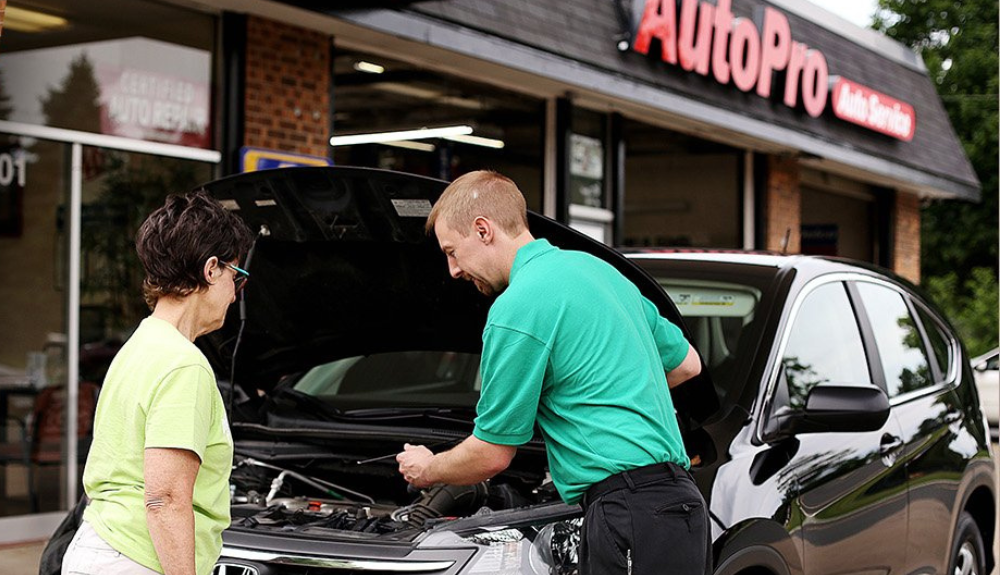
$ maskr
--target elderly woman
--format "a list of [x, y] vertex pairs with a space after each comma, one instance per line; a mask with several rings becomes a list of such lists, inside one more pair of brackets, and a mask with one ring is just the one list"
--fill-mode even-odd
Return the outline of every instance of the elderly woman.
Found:
[[245, 223], [202, 192], [171, 197], [144, 222], [136, 237], [136, 249], [145, 271], [144, 296], [151, 311], [113, 360], [102, 388], [95, 417], [93, 441], [82, 481], [90, 503], [84, 513], [84, 521], [65, 554], [62, 570], [63, 575], [167, 574], [208, 575], [221, 551], [221, 533], [229, 524], [229, 479], [234, 449], [224, 407], [212, 368], [193, 340], [222, 326], [228, 306], [233, 303], [249, 274], [238, 267], [253, 239]]

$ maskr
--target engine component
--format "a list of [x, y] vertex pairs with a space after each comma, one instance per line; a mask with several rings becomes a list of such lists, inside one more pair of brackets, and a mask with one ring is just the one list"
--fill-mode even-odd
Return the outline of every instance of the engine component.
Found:
[[393, 516], [402, 519], [411, 525], [418, 527], [422, 526], [430, 519], [448, 516], [465, 516], [470, 515], [483, 506], [489, 494], [489, 489], [486, 483], [480, 483], [468, 486], [450, 485], [442, 485], [423, 491], [420, 498], [412, 504], [400, 510]]
[[233, 525], [252, 529], [260, 527], [278, 528], [284, 531], [308, 528], [318, 528], [377, 534], [393, 533], [410, 527], [408, 524], [392, 519], [385, 509], [376, 510], [367, 506], [346, 507], [338, 504], [294, 499], [282, 499], [262, 512], [234, 521]]
[[377, 466], [339, 466], [334, 463], [306, 460], [303, 466], [275, 465], [250, 458], [237, 458], [231, 477], [232, 527], [262, 532], [290, 531], [325, 537], [368, 537], [407, 538], [439, 522], [528, 506], [558, 498], [536, 482], [538, 478], [517, 476], [466, 486], [439, 486], [421, 491], [416, 496], [402, 488], [398, 475], [387, 473]]

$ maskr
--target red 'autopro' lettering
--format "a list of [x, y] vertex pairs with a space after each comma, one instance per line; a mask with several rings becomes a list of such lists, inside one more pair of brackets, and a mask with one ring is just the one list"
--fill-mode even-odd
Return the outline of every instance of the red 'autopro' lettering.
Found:
[[791, 52], [790, 47], [791, 38], [790, 27], [787, 19], [784, 15], [768, 6], [765, 11], [762, 39], [762, 46], [760, 70], [756, 88], [757, 94], [767, 99], [770, 95], [772, 84], [772, 72], [785, 69], [788, 64]]
[[[783, 74], [784, 84], [783, 103], [790, 108], [798, 107], [801, 94], [801, 106], [810, 117], [819, 117], [824, 113], [831, 92], [827, 60], [822, 52], [792, 39], [790, 24], [785, 14], [770, 6], [763, 7], [761, 32], [750, 19], [733, 17], [730, 0], [718, 0], [714, 5], [703, 0], [645, 0], [644, 11], [631, 48], [639, 53], [648, 54], [652, 39], [660, 40], [662, 61], [707, 77], [710, 68], [715, 79], [720, 84], [732, 83], [743, 92], [755, 90], [760, 97], [771, 98], [776, 75]], [[833, 96], [836, 117], [908, 141], [914, 136], [915, 118], [912, 106], [839, 78]]]
[[[687, 71], [694, 71], [701, 75], [707, 75], [710, 65], [712, 28], [711, 23], [715, 14], [715, 7], [710, 4], [704, 3], [699, 4], [698, 0], [684, 0], [681, 9], [679, 38], [678, 43], [678, 54], [681, 67]], [[695, 22], [696, 10], [698, 14], [697, 19], [698, 25], [696, 30]]]
[[753, 88], [757, 80], [760, 63], [760, 39], [755, 26], [750, 20], [740, 18], [737, 22], [732, 34], [729, 52], [729, 61], [733, 82], [741, 91], [748, 92]]
[[633, 49], [643, 54], [648, 54], [649, 46], [653, 37], [660, 40], [663, 61], [672, 64], [677, 64], [676, 13], [673, 0], [647, 0], [643, 16], [633, 43]]

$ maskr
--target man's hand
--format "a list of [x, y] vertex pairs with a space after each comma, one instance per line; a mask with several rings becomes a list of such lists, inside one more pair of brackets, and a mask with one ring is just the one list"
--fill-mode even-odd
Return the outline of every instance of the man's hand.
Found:
[[399, 471], [407, 482], [418, 488], [428, 488], [436, 482], [427, 480], [425, 476], [431, 461], [435, 456], [428, 448], [422, 445], [411, 445], [407, 443], [403, 445], [405, 450], [397, 455], [396, 459], [399, 464]]
[[418, 488], [425, 488], [440, 483], [451, 485], [470, 485], [484, 481], [503, 471], [508, 467], [516, 452], [516, 446], [491, 444], [469, 435], [462, 443], [451, 449], [434, 455], [426, 446], [405, 444], [404, 451], [396, 456], [400, 472], [406, 481]]

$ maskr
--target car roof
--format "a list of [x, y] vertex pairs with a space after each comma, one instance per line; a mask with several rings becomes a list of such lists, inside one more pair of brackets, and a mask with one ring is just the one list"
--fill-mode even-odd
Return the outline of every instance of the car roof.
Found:
[[796, 256], [791, 256], [769, 252], [764, 252], [729, 250], [691, 249], [670, 249], [666, 248], [654, 249], [626, 249], [621, 250], [628, 258], [640, 259], [701, 261], [772, 267], [777, 268], [785, 267]]
[[811, 276], [827, 273], [852, 271], [864, 273], [890, 279], [916, 291], [921, 291], [908, 280], [896, 274], [892, 271], [867, 262], [840, 257], [796, 254], [783, 254], [775, 252], [726, 249], [696, 248], [620, 248], [627, 257], [634, 260], [718, 263], [761, 268], [773, 268], [776, 274], [785, 269], [794, 269]]
[[783, 254], [774, 252], [727, 249], [693, 248], [620, 248], [629, 259], [651, 265], [660, 262], [670, 265], [676, 264], [687, 269], [697, 268], [701, 263], [708, 269], [737, 268], [761, 278], [770, 275], [773, 280], [782, 277], [789, 272], [793, 272], [800, 283], [822, 275], [837, 273], [853, 273], [866, 275], [896, 283], [926, 304], [948, 323], [945, 317], [921, 287], [888, 269], [866, 262], [841, 257], [797, 254]]

